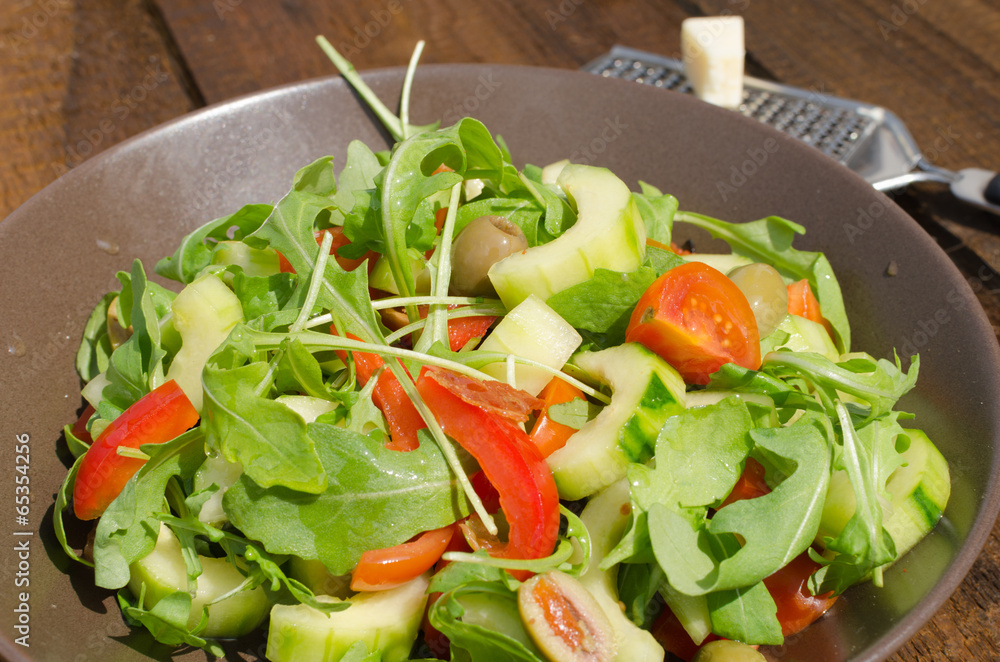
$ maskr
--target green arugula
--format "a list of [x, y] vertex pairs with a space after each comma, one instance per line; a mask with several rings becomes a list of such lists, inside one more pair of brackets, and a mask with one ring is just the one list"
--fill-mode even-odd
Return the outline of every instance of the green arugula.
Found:
[[95, 582], [99, 586], [112, 589], [124, 587], [129, 581], [129, 565], [152, 551], [161, 525], [156, 515], [165, 511], [164, 498], [168, 483], [175, 475], [188, 480], [205, 459], [204, 436], [198, 428], [182, 434], [168, 443], [141, 446], [140, 450], [150, 458], [127, 483], [121, 493], [109, 506], [98, 522], [94, 545]]
[[290, 553], [305, 559], [318, 559], [334, 574], [345, 574], [355, 566], [364, 550], [398, 545], [420, 532], [445, 526], [469, 513], [456, 479], [451, 475], [438, 447], [432, 443], [423, 443], [415, 450], [405, 453], [388, 450], [368, 437], [331, 425], [313, 422], [308, 428], [330, 483], [322, 494], [314, 495], [279, 487], [264, 488], [245, 475], [226, 492], [222, 505], [230, 519], [248, 538], [259, 540], [270, 553]]

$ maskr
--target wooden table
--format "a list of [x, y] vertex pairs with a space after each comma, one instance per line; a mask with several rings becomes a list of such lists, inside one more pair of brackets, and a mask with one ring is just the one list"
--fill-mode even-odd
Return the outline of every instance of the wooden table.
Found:
[[[870, 0], [791, 2], [772, 0], [690, 0], [639, 2], [632, 0], [513, 0], [475, 3], [458, 0], [357, 0], [257, 2], [238, 0], [6, 0], [0, 20], [0, 219], [69, 168], [132, 135], [201, 106], [284, 83], [334, 72], [312, 40], [321, 31], [361, 69], [405, 64], [417, 38], [429, 41], [423, 62], [493, 62], [577, 68], [619, 44], [669, 55], [679, 53], [679, 23], [688, 16], [739, 13], [746, 19], [749, 73], [825, 93], [862, 100], [895, 110], [935, 165], [953, 169], [971, 166], [1000, 169], [1000, 0]], [[1000, 654], [1000, 528], [998, 524], [972, 571], [949, 602], [892, 660], [987, 660]], [[1000, 218], [956, 202], [940, 185], [920, 185], [894, 198], [946, 249], [973, 286], [996, 329], [1000, 330], [1000, 311], [993, 271], [1000, 268]]]

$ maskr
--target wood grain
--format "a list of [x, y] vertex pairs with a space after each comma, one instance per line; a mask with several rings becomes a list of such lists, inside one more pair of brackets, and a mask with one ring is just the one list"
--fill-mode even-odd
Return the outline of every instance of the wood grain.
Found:
[[155, 19], [141, 0], [101, 0], [87, 3], [83, 10], [68, 0], [51, 0], [32, 2], [8, 2], [0, 17], [0, 93], [5, 101], [0, 107], [0, 146], [4, 152], [0, 164], [0, 219], [60, 174], [127, 137], [191, 110], [196, 105], [181, 79], [181, 69], [172, 56]]
[[[692, 15], [739, 13], [746, 19], [749, 73], [796, 86], [885, 106], [901, 117], [930, 161], [951, 170], [971, 166], [1000, 169], [1000, 2], [996, 0], [814, 0], [805, 3], [770, 0], [689, 0], [640, 2], [636, 0], [510, 0], [505, 3], [396, 0], [251, 2], [247, 0], [94, 0], [83, 4], [62, 0], [11, 0], [0, 13], [0, 96], [9, 101], [0, 106], [0, 219], [67, 168], [131, 135], [201, 105], [335, 71], [312, 41], [322, 32], [362, 70], [405, 64], [417, 39], [428, 40], [423, 62], [495, 62], [576, 69], [617, 43], [677, 57], [681, 20]], [[997, 659], [1000, 642], [1000, 530], [998, 524], [971, 572], [947, 605], [891, 659], [895, 662]], [[937, 239], [969, 281], [1000, 336], [1000, 218], [957, 202], [941, 185], [912, 186], [893, 198]]]

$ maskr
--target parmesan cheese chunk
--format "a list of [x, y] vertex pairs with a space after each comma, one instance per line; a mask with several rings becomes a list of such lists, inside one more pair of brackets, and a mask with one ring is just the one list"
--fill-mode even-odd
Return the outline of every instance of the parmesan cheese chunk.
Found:
[[686, 18], [682, 24], [681, 41], [682, 55], [686, 75], [698, 97], [703, 100], [723, 107], [736, 108], [742, 103], [744, 61], [745, 57], [743, 17], [738, 16]]

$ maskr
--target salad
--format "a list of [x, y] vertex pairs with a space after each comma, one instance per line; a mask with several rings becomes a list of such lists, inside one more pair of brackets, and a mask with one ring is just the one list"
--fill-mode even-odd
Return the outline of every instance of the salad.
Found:
[[[576, 660], [764, 659], [755, 646], [777, 644], [819, 618], [852, 584], [882, 581], [882, 572], [933, 528], [947, 503], [950, 482], [946, 460], [895, 404], [916, 382], [919, 365], [851, 351], [850, 327], [836, 277], [825, 255], [792, 247], [803, 226], [779, 217], [735, 224], [679, 209], [679, 200], [644, 182], [636, 193], [606, 168], [568, 163], [517, 168], [503, 140], [471, 117], [448, 127], [409, 125], [408, 98], [419, 46], [408, 70], [398, 117], [379, 101], [347, 62], [322, 37], [319, 43], [396, 139], [391, 151], [377, 152], [355, 140], [338, 171], [326, 156], [296, 172], [288, 193], [274, 204], [249, 204], [194, 231], [153, 269], [178, 287], [160, 286], [138, 260], [94, 309], [75, 362], [87, 407], [64, 436], [75, 459], [57, 496], [53, 526], [67, 555], [92, 569], [96, 585], [116, 592], [125, 619], [165, 643], [224, 655], [223, 642], [266, 628], [268, 660]], [[693, 225], [730, 244], [731, 254], [702, 254], [671, 242], [677, 223]], [[71, 517], [94, 523], [88, 542], [68, 541], [65, 520]]]

